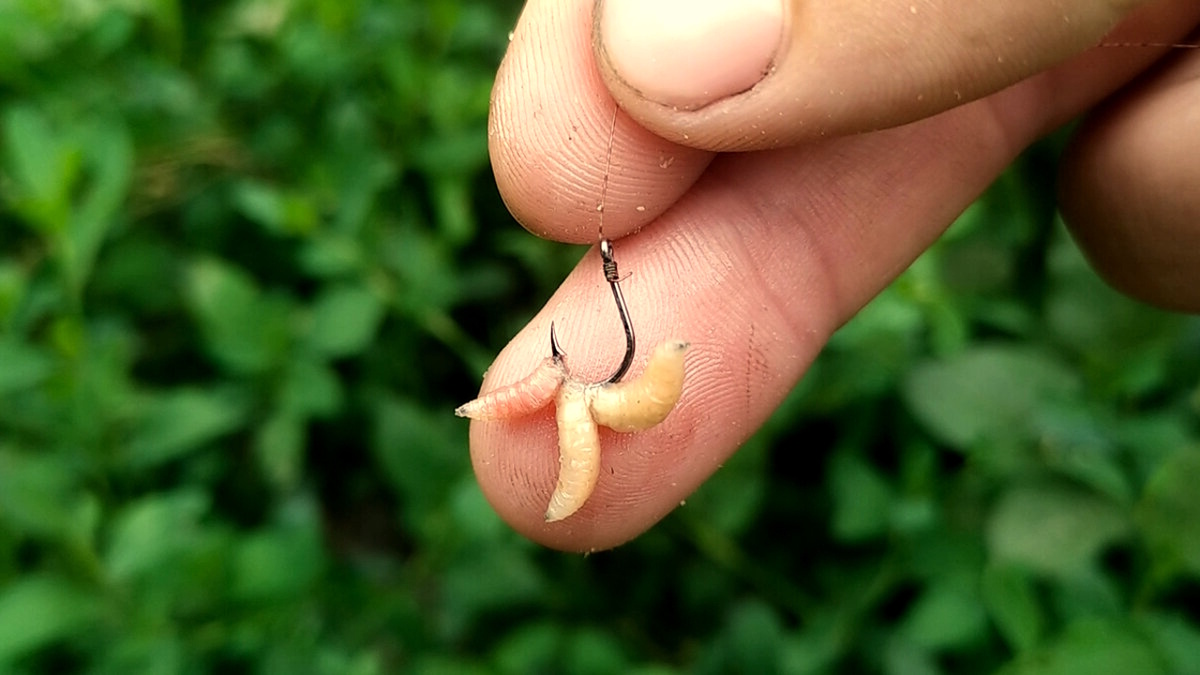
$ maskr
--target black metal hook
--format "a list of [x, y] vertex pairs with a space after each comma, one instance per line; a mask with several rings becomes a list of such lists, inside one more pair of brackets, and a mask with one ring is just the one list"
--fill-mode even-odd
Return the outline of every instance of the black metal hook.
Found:
[[[626, 339], [626, 349], [623, 359], [613, 374], [601, 382], [607, 384], [616, 383], [626, 374], [632, 363], [636, 349], [636, 339], [626, 303], [619, 284], [620, 279], [611, 241], [607, 239], [601, 239], [599, 246], [605, 278], [610, 285], [625, 335]], [[553, 323], [552, 321], [550, 333], [552, 357], [558, 362], [562, 363], [564, 354], [557, 340]]]
[[624, 376], [632, 364], [636, 347], [636, 341], [634, 331], [625, 301], [619, 284], [620, 280], [611, 240], [601, 239], [599, 246], [605, 278], [610, 285], [626, 337], [626, 351], [622, 361], [614, 373], [604, 383], [616, 383]]

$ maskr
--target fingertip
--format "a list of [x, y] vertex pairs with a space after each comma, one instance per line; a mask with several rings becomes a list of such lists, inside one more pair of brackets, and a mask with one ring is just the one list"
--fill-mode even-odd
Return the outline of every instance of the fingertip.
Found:
[[596, 30], [597, 49], [612, 75], [646, 99], [665, 106], [691, 110], [750, 89], [769, 71], [782, 41], [784, 12], [781, 0], [671, 0], [652, 2], [641, 0], [600, 0], [597, 7]]
[[540, 237], [575, 243], [595, 242], [603, 208], [604, 235], [617, 238], [638, 230], [660, 216], [693, 184], [711, 161], [712, 153], [672, 143], [644, 129], [623, 112], [619, 112], [598, 71], [592, 50], [592, 0], [529, 0], [498, 73], [492, 95], [488, 134], [489, 153], [498, 188], [511, 213], [526, 229]]
[[1140, 84], [1117, 95], [1082, 125], [1065, 154], [1060, 170], [1059, 201], [1066, 225], [1096, 271], [1114, 288], [1136, 299], [1167, 310], [1200, 313], [1200, 194], [1194, 188], [1200, 181], [1200, 165], [1193, 150], [1200, 144], [1195, 119], [1187, 114], [1200, 100], [1200, 52], [1186, 49]]
[[[617, 244], [622, 266], [632, 273], [626, 286], [629, 309], [643, 344], [665, 349], [688, 349], [681, 394], [673, 410], [659, 425], [632, 434], [600, 429], [600, 475], [594, 491], [577, 511], [564, 519], [547, 523], [545, 516], [560, 470], [558, 432], [553, 405], [521, 419], [471, 424], [471, 460], [483, 493], [504, 521], [527, 538], [554, 549], [579, 552], [611, 549], [638, 536], [666, 516], [720, 466], [768, 414], [806, 359], [796, 357], [789, 342], [775, 338], [788, 330], [770, 303], [744, 301], [730, 291], [761, 277], [742, 272], [749, 265], [736, 265], [724, 272], [730, 250], [740, 251], [736, 226], [728, 223], [701, 230], [665, 227], [648, 229]], [[485, 391], [525, 377], [548, 352], [545, 336], [552, 318], [564, 348], [573, 355], [568, 364], [572, 378], [597, 382], [607, 375], [623, 353], [625, 342], [597, 251], [589, 252], [542, 311], [502, 352], [486, 376]], [[629, 377], [638, 377], [649, 364], [651, 349], [639, 351]], [[747, 365], [778, 357], [784, 364], [778, 371]], [[720, 246], [708, 240], [718, 236]]]

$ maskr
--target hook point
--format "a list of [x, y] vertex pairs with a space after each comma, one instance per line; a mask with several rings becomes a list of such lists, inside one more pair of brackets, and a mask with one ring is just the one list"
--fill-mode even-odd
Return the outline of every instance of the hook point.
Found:
[[555, 331], [554, 323], [552, 320], [550, 330], [550, 336], [552, 357], [557, 363], [562, 363], [564, 354], [560, 345], [558, 342]]

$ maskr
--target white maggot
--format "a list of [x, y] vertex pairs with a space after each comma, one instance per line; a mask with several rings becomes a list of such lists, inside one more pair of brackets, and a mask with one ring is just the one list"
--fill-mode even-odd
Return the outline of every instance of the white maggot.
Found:
[[642, 375], [634, 380], [612, 384], [589, 385], [587, 389], [588, 406], [596, 423], [619, 432], [628, 432], [645, 430], [662, 422], [675, 406], [681, 396], [684, 376], [684, 356], [689, 345], [687, 341], [669, 340], [660, 344], [652, 354]]
[[588, 405], [587, 385], [573, 380], [567, 380], [559, 389], [556, 401], [556, 416], [559, 435], [560, 465], [557, 483], [545, 513], [545, 521], [552, 522], [567, 518], [581, 508], [595, 488], [600, 472], [600, 447], [598, 430]]
[[515, 383], [502, 387], [462, 405], [455, 410], [456, 415], [478, 420], [491, 420], [512, 418], [527, 415], [544, 407], [554, 396], [560, 385], [567, 377], [565, 368], [561, 360], [548, 356], [530, 375]]

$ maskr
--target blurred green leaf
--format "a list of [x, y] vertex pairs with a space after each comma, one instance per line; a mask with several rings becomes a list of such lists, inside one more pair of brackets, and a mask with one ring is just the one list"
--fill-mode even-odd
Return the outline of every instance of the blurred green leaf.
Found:
[[127, 581], [176, 562], [177, 557], [191, 548], [200, 521], [210, 507], [207, 495], [194, 491], [180, 491], [145, 498], [124, 508], [113, 523], [105, 558], [106, 569], [113, 579]]
[[821, 617], [817, 620], [811, 621], [799, 631], [790, 631], [784, 636], [780, 659], [780, 672], [785, 675], [815, 675], [822, 673], [831, 672], [843, 649], [839, 634], [839, 626], [825, 617]]
[[286, 412], [276, 412], [263, 422], [256, 431], [254, 448], [261, 470], [271, 484], [279, 488], [287, 490], [297, 486], [302, 476], [305, 445], [307, 438], [304, 420], [297, 415]]
[[0, 668], [22, 656], [56, 641], [73, 637], [90, 629], [100, 617], [102, 608], [101, 598], [63, 578], [47, 575], [31, 575], [0, 588]]
[[249, 182], [240, 183], [235, 193], [235, 199], [240, 209], [246, 217], [262, 226], [268, 231], [281, 236], [303, 235], [313, 231], [319, 226], [319, 216], [315, 205], [305, 195], [289, 192], [258, 182]]
[[16, 206], [33, 227], [48, 233], [58, 232], [66, 228], [70, 218], [71, 206], [71, 191], [79, 174], [82, 161], [80, 152], [60, 139], [42, 112], [30, 106], [14, 106], [4, 112], [4, 145], [7, 150], [8, 163], [19, 187]]
[[839, 452], [831, 459], [829, 482], [834, 504], [832, 526], [835, 537], [844, 541], [860, 541], [885, 534], [889, 528], [894, 506], [891, 488], [883, 477], [860, 458], [849, 452]]
[[1139, 613], [1136, 620], [1141, 630], [1154, 645], [1166, 664], [1165, 670], [1176, 675], [1200, 675], [1200, 659], [1195, 658], [1200, 652], [1200, 632], [1195, 625], [1182, 615], [1169, 615], [1154, 613]]
[[1033, 571], [1048, 575], [1069, 577], [1091, 566], [1100, 550], [1130, 533], [1130, 520], [1127, 514], [1108, 501], [1066, 485], [1045, 484], [1016, 487], [1003, 495], [993, 509], [987, 525], [987, 540], [991, 558], [997, 562], [1022, 565]]
[[29, 533], [52, 538], [66, 538], [83, 524], [80, 518], [87, 518], [88, 503], [75, 468], [69, 465], [60, 457], [52, 455], [34, 455], [9, 451], [0, 446], [0, 522], [20, 533]]
[[475, 235], [476, 225], [471, 205], [470, 185], [463, 179], [442, 178], [433, 185], [433, 195], [438, 214], [438, 224], [449, 242], [460, 245], [470, 240]]
[[490, 671], [483, 665], [463, 656], [437, 655], [431, 654], [416, 661], [407, 671], [415, 675], [491, 675]]
[[925, 590], [913, 605], [905, 617], [900, 629], [905, 637], [919, 647], [933, 652], [954, 649], [963, 649], [974, 644], [981, 644], [987, 634], [987, 619], [979, 597], [972, 588], [952, 582], [934, 584]]
[[0, 336], [0, 395], [10, 394], [36, 385], [45, 380], [53, 371], [55, 363], [54, 358], [49, 354], [12, 336]]
[[336, 372], [327, 365], [310, 358], [297, 357], [290, 362], [280, 384], [279, 400], [281, 409], [285, 413], [299, 417], [319, 417], [331, 415], [341, 407], [344, 396], [341, 382]]
[[211, 390], [183, 389], [165, 393], [148, 402], [139, 422], [124, 450], [124, 456], [133, 466], [146, 467], [170, 461], [198, 449], [206, 444], [239, 428], [248, 414], [248, 402], [240, 391], [232, 388], [220, 388]]
[[213, 354], [235, 372], [256, 372], [264, 370], [284, 360], [290, 341], [290, 305], [282, 299], [264, 296], [250, 277], [235, 267], [214, 259], [200, 259], [193, 263], [188, 271], [187, 284], [187, 297]]
[[319, 532], [309, 527], [292, 526], [271, 529], [243, 538], [233, 551], [232, 567], [233, 573], [230, 593], [237, 599], [247, 601], [260, 601], [284, 598], [301, 598], [307, 593], [318, 578], [324, 566], [324, 557]]
[[496, 672], [502, 675], [523, 675], [554, 672], [560, 668], [562, 648], [565, 637], [565, 627], [549, 621], [537, 621], [524, 624], [516, 627], [500, 640], [492, 653]]
[[441, 606], [447, 629], [451, 634], [456, 634], [468, 627], [486, 612], [535, 605], [545, 589], [546, 579], [527, 551], [507, 546], [493, 545], [476, 547], [460, 556], [444, 569]]
[[[1196, 575], [1185, 485], [1199, 441], [1200, 320], [1150, 309], [1104, 286], [1053, 214], [1052, 183], [1065, 135], [1034, 146], [918, 260], [842, 328], [762, 430], [666, 523], [604, 555], [561, 555], [528, 542], [493, 511], [471, 471], [468, 427], [448, 411], [477, 390], [479, 374], [575, 267], [584, 248], [539, 240], [514, 223], [493, 182], [487, 156], [489, 97], [521, 3], [474, 0], [234, 0], [224, 3], [130, 0], [115, 3], [0, 1], [0, 508], [0, 597], [30, 580], [51, 580], [68, 609], [18, 626], [19, 646], [0, 672], [131, 673], [530, 673], [877, 672], [906, 675], [1027, 669], [1076, 672], [1146, 668], [1193, 673], [1199, 621], [1188, 609]], [[595, 523], [569, 520], [557, 526], [581, 539]]]
[[1136, 523], [1152, 554], [1159, 583], [1166, 582], [1179, 573], [1200, 577], [1200, 492], [1193, 481], [1200, 475], [1200, 451], [1189, 449], [1174, 454], [1163, 461], [1146, 485], [1142, 499], [1136, 509]]
[[375, 413], [375, 431], [372, 443], [372, 452], [385, 477], [413, 512], [405, 514], [410, 517], [428, 516], [430, 509], [443, 505], [455, 480], [468, 470], [466, 427], [457, 418], [420, 407], [406, 399], [381, 399]]
[[324, 291], [316, 300], [312, 309], [312, 322], [308, 335], [308, 342], [316, 352], [332, 358], [343, 357], [357, 353], [366, 348], [374, 337], [384, 314], [384, 307], [380, 298], [369, 289], [356, 286], [335, 286]]
[[758, 600], [744, 600], [733, 605], [725, 619], [724, 626], [716, 641], [708, 646], [706, 656], [700, 660], [696, 673], [713, 673], [736, 672], [769, 674], [779, 672], [779, 661], [783, 640], [783, 631], [778, 617], [771, 607]]
[[491, 542], [507, 539], [511, 532], [507, 525], [501, 520], [484, 496], [474, 476], [466, 476], [457, 483], [450, 498], [450, 503], [454, 527], [466, 540], [474, 543]]
[[1051, 645], [1020, 658], [1000, 671], [1000, 675], [1128, 675], [1134, 673], [1141, 675], [1154, 675], [1167, 672], [1165, 664], [1140, 634], [1125, 625], [1094, 619], [1085, 619], [1071, 623], [1063, 635]]
[[689, 520], [715, 529], [725, 535], [734, 535], [751, 526], [765, 499], [767, 486], [766, 464], [768, 444], [762, 438], [743, 445], [702, 488], [686, 500]]
[[300, 252], [299, 257], [305, 270], [313, 276], [322, 277], [333, 277], [353, 273], [365, 264], [366, 255], [361, 241], [338, 233], [321, 232], [306, 240]]
[[172, 675], [186, 670], [187, 649], [186, 644], [175, 636], [162, 634], [144, 636], [132, 635], [114, 644], [110, 644], [98, 657], [96, 667], [89, 671], [89, 675], [126, 675], [131, 672], [146, 675]]
[[22, 266], [13, 262], [0, 258], [0, 334], [7, 330], [16, 311], [26, 292], [28, 282], [26, 273]]
[[1017, 566], [1001, 564], [992, 564], [984, 569], [981, 588], [982, 599], [994, 623], [1002, 635], [1017, 653], [1026, 653], [1038, 645], [1046, 628], [1046, 618], [1039, 603], [1035, 581], [1030, 574]]
[[1040, 407], [1074, 395], [1079, 389], [1079, 380], [1062, 361], [1035, 349], [993, 345], [976, 347], [945, 360], [928, 362], [914, 368], [904, 383], [903, 392], [906, 405], [935, 435], [958, 449], [968, 449], [980, 441], [1000, 439], [1031, 440], [1036, 437], [1036, 420]]
[[580, 675], [605, 675], [611, 673], [628, 673], [629, 664], [619, 640], [607, 630], [583, 628], [570, 634], [564, 646], [564, 655], [562, 663], [566, 671]]
[[132, 141], [124, 124], [111, 120], [102, 120], [84, 127], [77, 142], [85, 149], [84, 156], [89, 179], [73, 215], [59, 254], [73, 291], [77, 293], [82, 289], [89, 277], [102, 243], [116, 224], [130, 188], [134, 161]]
[[887, 642], [882, 653], [882, 672], [892, 675], [937, 675], [941, 672], [932, 653], [910, 640], [897, 636]]

